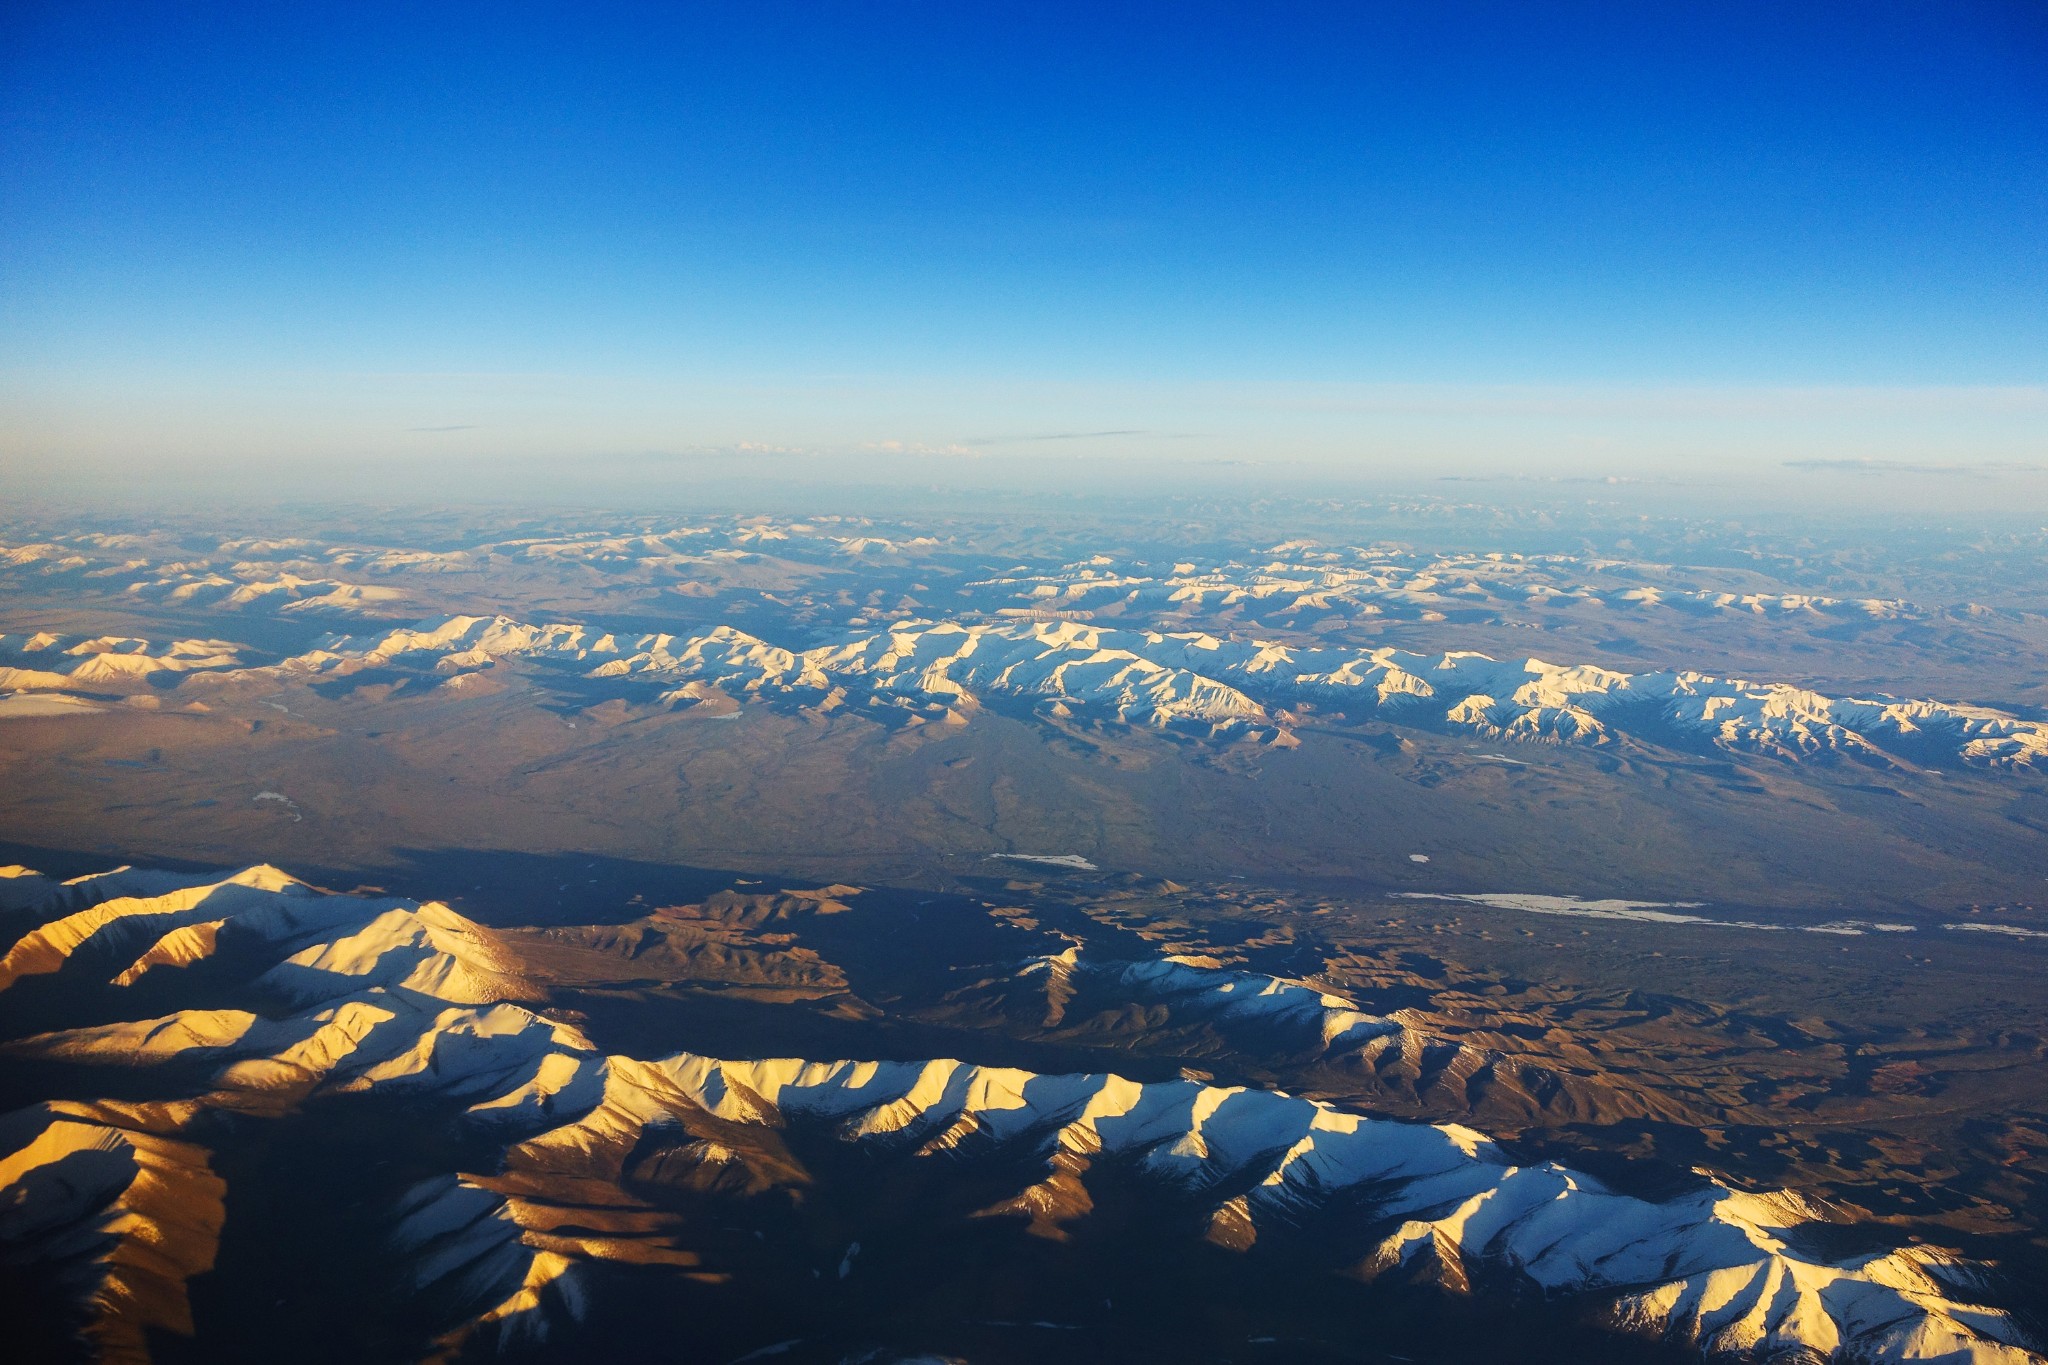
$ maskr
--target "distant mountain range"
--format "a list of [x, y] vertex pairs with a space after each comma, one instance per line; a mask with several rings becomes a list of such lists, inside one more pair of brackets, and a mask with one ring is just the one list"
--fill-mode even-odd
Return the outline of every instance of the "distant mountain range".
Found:
[[[1792, 684], [1719, 678], [1686, 669], [1629, 675], [1593, 665], [1495, 659], [1467, 650], [1429, 656], [1387, 647], [1362, 651], [1040, 621], [975, 624], [906, 620], [803, 648], [787, 648], [725, 625], [698, 635], [626, 632], [580, 623], [529, 624], [504, 616], [457, 616], [377, 634], [327, 636], [312, 651], [263, 667], [282, 676], [341, 673], [378, 666], [419, 667], [446, 678], [518, 657], [572, 665], [592, 679], [644, 679], [676, 684], [658, 698], [667, 704], [697, 705], [714, 689], [734, 700], [788, 698], [829, 710], [850, 705], [907, 710], [915, 720], [964, 723], [982, 703], [1020, 701], [1062, 720], [1081, 713], [1126, 723], [1284, 742], [1310, 716], [1367, 718], [1494, 739], [1596, 746], [1621, 738], [1779, 757], [1843, 756], [1881, 764], [1962, 764], [1993, 769], [2031, 767], [2048, 759], [2048, 724], [1961, 702], [1828, 696]], [[245, 648], [229, 642], [45, 635], [0, 637], [0, 691], [73, 690], [179, 674], [247, 672]]]
[[[1886, 698], [1835, 698], [1792, 685], [1717, 678], [1686, 670], [1630, 675], [1594, 666], [1496, 660], [1470, 651], [1428, 656], [1390, 648], [1359, 651], [1220, 639], [1208, 634], [1121, 630], [1069, 622], [958, 623], [910, 620], [803, 649], [788, 649], [728, 626], [695, 636], [620, 633], [580, 624], [531, 625], [503, 617], [457, 617], [376, 636], [331, 636], [283, 668], [312, 671], [421, 661], [444, 673], [482, 667], [499, 658], [532, 657], [577, 663], [593, 678], [643, 677], [708, 685], [732, 697], [802, 696], [815, 702], [923, 707], [956, 722], [985, 700], [1020, 698], [1063, 718], [1080, 707], [1125, 723], [1280, 736], [1300, 720], [1290, 709], [1303, 707], [1502, 739], [1598, 745], [1620, 736], [1792, 758], [1836, 754], [1880, 762], [1960, 762], [1993, 768], [2030, 766], [2048, 757], [2048, 725], [1965, 704]], [[674, 691], [665, 699], [693, 705], [702, 693]]]

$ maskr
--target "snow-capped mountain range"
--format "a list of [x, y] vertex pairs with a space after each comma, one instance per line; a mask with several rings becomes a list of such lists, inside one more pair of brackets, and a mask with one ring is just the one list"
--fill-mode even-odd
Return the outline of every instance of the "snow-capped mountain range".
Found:
[[[1985, 767], [2028, 767], [2048, 756], [2048, 726], [1984, 707], [1927, 700], [1831, 697], [1789, 684], [1718, 678], [1686, 670], [1631, 675], [1591, 665], [1496, 659], [1468, 651], [1430, 656], [1389, 648], [1360, 651], [1221, 639], [1209, 634], [1119, 630], [1071, 622], [958, 623], [909, 620], [802, 649], [786, 648], [729, 626], [692, 636], [620, 633], [582, 624], [529, 625], [505, 617], [456, 617], [377, 635], [332, 637], [284, 667], [308, 670], [419, 660], [445, 672], [480, 667], [500, 658], [533, 657], [574, 664], [594, 678], [638, 677], [708, 685], [735, 697], [792, 695], [938, 707], [957, 720], [985, 700], [1020, 699], [1062, 716], [1084, 707], [1129, 724], [1197, 727], [1216, 734], [1285, 727], [1303, 705], [1500, 739], [1595, 745], [1626, 735], [1793, 758], [1834, 753], [1880, 761], [1957, 761]], [[702, 693], [675, 692], [671, 699], [695, 702]]]
[[[1614, 1331], [1689, 1343], [1705, 1355], [1771, 1360], [2041, 1362], [2008, 1314], [1984, 1305], [1982, 1273], [1948, 1253], [1913, 1244], [1843, 1256], [1818, 1250], [1827, 1215], [1789, 1192], [1746, 1192], [1706, 1176], [1670, 1199], [1642, 1199], [1555, 1163], [1526, 1164], [1470, 1128], [1379, 1119], [1276, 1092], [1181, 1081], [1141, 1084], [1113, 1075], [1047, 1075], [955, 1061], [721, 1060], [685, 1051], [644, 1059], [606, 1052], [546, 1009], [513, 955], [487, 930], [439, 904], [328, 894], [260, 865], [225, 878], [126, 871], [58, 883], [14, 867], [0, 873], [0, 911], [20, 933], [0, 963], [0, 1005], [98, 1011], [100, 1018], [8, 1042], [12, 1055], [164, 1073], [171, 1099], [44, 1102], [0, 1119], [0, 1236], [11, 1264], [61, 1266], [102, 1359], [146, 1359], [149, 1333], [194, 1331], [188, 1281], [209, 1269], [232, 1209], [213, 1147], [236, 1131], [208, 1116], [283, 1114], [318, 1099], [419, 1097], [497, 1154], [488, 1168], [450, 1169], [419, 1181], [384, 1214], [385, 1237], [418, 1294], [457, 1307], [440, 1345], [571, 1332], [592, 1277], [619, 1263], [697, 1277], [722, 1273], [679, 1243], [675, 1219], [632, 1193], [627, 1161], [739, 1200], [812, 1181], [782, 1139], [798, 1130], [899, 1159], [936, 1180], [964, 1170], [1025, 1172], [977, 1216], [1015, 1218], [1054, 1243], [1091, 1217], [1091, 1189], [1112, 1166], [1204, 1214], [1208, 1241], [1239, 1250], [1336, 1220], [1367, 1250], [1350, 1274], [1421, 1276], [1458, 1293], [1532, 1292], [1593, 1307]], [[1211, 990], [1217, 1007], [1307, 1012], [1330, 1045], [1355, 1043], [1387, 1024], [1327, 999], [1176, 964], [1162, 988]], [[192, 1000], [166, 1013], [134, 1018], [141, 990]]]
[[[894, 710], [893, 724], [966, 719], [976, 705], [1004, 704], [1284, 742], [1309, 708], [1495, 739], [1594, 745], [1627, 738], [1795, 758], [1839, 753], [1881, 763], [2029, 768], [2048, 754], [2048, 721], [1944, 696], [1947, 682], [1907, 690], [1803, 686], [1782, 667], [1784, 644], [1808, 654], [1875, 630], [1895, 648], [1953, 660], [1980, 651], [2006, 676], [1988, 694], [2029, 698], [2046, 619], [2009, 594], [2003, 607], [1858, 594], [1859, 575], [1817, 575], [1791, 557], [1692, 565], [1598, 554], [1422, 549], [1397, 544], [1211, 543], [1168, 562], [1156, 549], [1087, 554], [1084, 539], [1056, 533], [1000, 539], [1034, 547], [1010, 565], [968, 531], [846, 518], [732, 517], [542, 533], [531, 526], [411, 543], [43, 529], [0, 546], [0, 579], [144, 619], [163, 614], [185, 632], [196, 609], [271, 617], [271, 649], [197, 636], [0, 635], [0, 691], [161, 691], [180, 675], [204, 681], [287, 655], [290, 674], [381, 663], [458, 673], [515, 655], [673, 684], [672, 703], [698, 702], [703, 690]], [[567, 576], [630, 608], [581, 623], [523, 605], [529, 584], [558, 601]], [[320, 616], [399, 619], [442, 607], [411, 627], [352, 628], [307, 650], [290, 622]], [[1683, 629], [1752, 640], [1717, 668], [1687, 668]], [[1614, 631], [1634, 672], [1587, 661], [1584, 630]], [[657, 628], [675, 597], [725, 601], [725, 613], [693, 609], [674, 632]], [[1371, 644], [1392, 621], [1406, 649]]]
[[[1796, 759], [1839, 754], [1880, 763], [1955, 763], [1995, 769], [2029, 767], [2048, 759], [2048, 724], [1965, 703], [1886, 697], [1832, 697], [1788, 683], [1715, 677], [1689, 670], [1628, 674], [1594, 665], [1493, 658], [1469, 650], [1427, 655], [1391, 648], [1355, 650], [1224, 639], [1206, 633], [1122, 630], [1070, 621], [955, 622], [908, 619], [796, 649], [726, 625], [693, 635], [617, 631], [582, 623], [527, 624], [505, 616], [457, 616], [374, 634], [325, 636], [313, 650], [263, 668], [286, 678], [392, 664], [457, 675], [518, 657], [571, 666], [594, 679], [636, 679], [673, 684], [661, 699], [690, 706], [713, 687], [733, 698], [791, 698], [829, 710], [849, 703], [902, 708], [961, 723], [984, 703], [1020, 702], [1058, 719], [1081, 713], [1133, 725], [1190, 728], [1216, 736], [1284, 737], [1312, 711], [1376, 719], [1500, 740], [1597, 746], [1624, 737]], [[224, 640], [62, 636], [47, 633], [0, 637], [0, 691], [84, 691], [190, 676], [246, 677], [247, 648]]]

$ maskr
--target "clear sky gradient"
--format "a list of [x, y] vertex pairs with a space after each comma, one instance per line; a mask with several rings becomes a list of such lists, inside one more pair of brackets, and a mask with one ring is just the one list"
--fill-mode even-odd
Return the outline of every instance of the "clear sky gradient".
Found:
[[1617, 470], [1820, 461], [1985, 466], [2048, 464], [2048, 8], [2037, 3], [1467, 4], [225, 5], [16, 1], [0, 11], [0, 457], [24, 472], [127, 459], [149, 467], [598, 456], [854, 457], [1276, 462], [1358, 470]]

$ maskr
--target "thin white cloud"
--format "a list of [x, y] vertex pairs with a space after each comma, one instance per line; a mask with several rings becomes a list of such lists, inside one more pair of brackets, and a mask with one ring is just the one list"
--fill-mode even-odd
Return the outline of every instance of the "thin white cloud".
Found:
[[1947, 462], [1923, 462], [1868, 458], [1816, 458], [1784, 461], [1785, 468], [1803, 471], [1871, 475], [1926, 475], [1971, 478], [1986, 478], [2009, 474], [2048, 474], [2048, 463], [2001, 461]]

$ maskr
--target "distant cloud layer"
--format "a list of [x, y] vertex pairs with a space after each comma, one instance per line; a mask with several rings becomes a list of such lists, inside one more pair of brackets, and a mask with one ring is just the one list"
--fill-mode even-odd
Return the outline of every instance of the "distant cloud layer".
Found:
[[2048, 474], [2048, 463], [1983, 461], [1934, 463], [1865, 458], [1825, 458], [1784, 461], [1785, 468], [1805, 471], [1877, 475], [1900, 474], [1982, 478], [2006, 474]]
[[969, 440], [966, 444], [977, 446], [990, 446], [1154, 435], [1161, 434], [1142, 429], [1120, 429], [1113, 430], [1056, 432], [1041, 434], [983, 438]]

